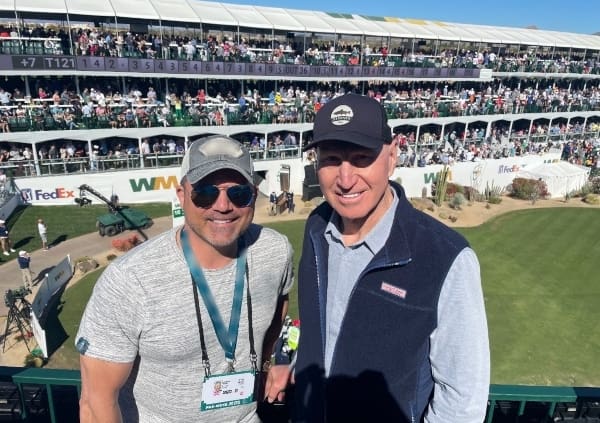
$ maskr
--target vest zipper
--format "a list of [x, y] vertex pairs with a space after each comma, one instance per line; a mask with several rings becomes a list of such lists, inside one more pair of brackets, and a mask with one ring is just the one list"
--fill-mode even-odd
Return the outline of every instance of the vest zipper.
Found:
[[[404, 260], [386, 264], [378, 265], [373, 265], [364, 269], [359, 276], [348, 298], [348, 305], [349, 305], [353, 296], [357, 286], [364, 275], [369, 272], [376, 269], [382, 269], [392, 267], [400, 267], [405, 265], [411, 262], [413, 258], [409, 258]], [[330, 374], [332, 369], [333, 370], [337, 355], [337, 339], [336, 344], [333, 351], [333, 355], [332, 362], [330, 368]], [[344, 312], [344, 316], [341, 322], [340, 327], [340, 334], [343, 327], [346, 316], [346, 312]], [[338, 338], [339, 340], [339, 333]], [[323, 361], [324, 363], [324, 356]]]

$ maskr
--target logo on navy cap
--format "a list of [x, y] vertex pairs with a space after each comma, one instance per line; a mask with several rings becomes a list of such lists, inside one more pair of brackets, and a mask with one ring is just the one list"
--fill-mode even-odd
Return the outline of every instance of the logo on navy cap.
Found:
[[344, 125], [350, 122], [354, 115], [353, 111], [349, 106], [345, 105], [342, 105], [335, 107], [330, 116], [332, 124], [338, 126]]

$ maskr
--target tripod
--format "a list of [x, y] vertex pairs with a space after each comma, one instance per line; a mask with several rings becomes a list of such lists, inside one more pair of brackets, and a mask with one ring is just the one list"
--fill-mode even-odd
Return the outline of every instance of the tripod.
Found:
[[30, 319], [31, 305], [24, 297], [21, 292], [17, 292], [9, 290], [5, 294], [5, 305], [9, 308], [4, 335], [3, 344], [3, 352], [5, 351], [6, 341], [11, 332], [14, 323], [15, 324], [20, 333], [29, 352], [32, 352], [28, 344], [28, 340], [31, 336], [32, 332], [31, 326], [29, 321]]

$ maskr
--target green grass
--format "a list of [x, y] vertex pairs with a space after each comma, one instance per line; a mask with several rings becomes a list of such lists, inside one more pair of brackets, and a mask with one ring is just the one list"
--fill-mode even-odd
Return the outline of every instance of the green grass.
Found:
[[[274, 229], [287, 236], [294, 250], [294, 275], [296, 275], [298, 267], [303, 239], [305, 223], [304, 219], [303, 220], [291, 221], [265, 224], [267, 226]], [[297, 284], [295, 284], [290, 296], [288, 315], [295, 317], [298, 317], [297, 293]]]
[[[107, 207], [103, 205], [94, 205], [83, 207], [73, 206], [29, 206], [20, 208], [13, 213], [7, 223], [14, 248], [18, 250], [23, 249], [31, 251], [41, 248], [41, 242], [37, 228], [37, 218], [43, 218], [48, 228], [47, 238], [50, 245], [57, 244], [84, 234], [96, 231], [96, 217], [107, 213]], [[136, 204], [134, 207], [145, 212], [152, 218], [169, 215], [171, 211], [171, 203], [150, 203], [146, 204]], [[14, 259], [15, 255], [7, 257], [0, 254], [0, 263]]]
[[79, 369], [79, 354], [74, 346], [74, 341], [86, 303], [92, 292], [93, 288], [103, 269], [98, 269], [86, 275], [78, 282], [62, 294], [55, 307], [50, 307], [50, 311], [46, 323], [46, 336], [48, 345], [48, 349], [51, 353], [50, 359], [46, 367], [50, 368], [65, 369]]
[[600, 317], [600, 285], [598, 281], [598, 261], [600, 257], [600, 210], [572, 208], [519, 211], [500, 216], [479, 227], [459, 230], [469, 239], [480, 260], [490, 336], [492, 363], [492, 382], [502, 384], [563, 385], [570, 386], [600, 386], [600, 374], [597, 370], [597, 359], [600, 355], [600, 339], [597, 328]]
[[[480, 258], [490, 336], [492, 363], [492, 382], [502, 384], [564, 385], [571, 386], [600, 386], [600, 372], [595, 371], [597, 358], [600, 354], [600, 339], [597, 335], [597, 323], [600, 319], [600, 286], [597, 275], [600, 256], [600, 210], [574, 208], [570, 209], [540, 209], [515, 212], [498, 217], [479, 227], [459, 229], [468, 239]], [[52, 356], [48, 366], [56, 368], [77, 368], [78, 360], [73, 341], [85, 303], [99, 272], [91, 274], [63, 294], [55, 322], [60, 323], [56, 333], [62, 344]], [[267, 225], [287, 235], [294, 248], [296, 269], [301, 250], [304, 221], [290, 221]], [[290, 315], [297, 317], [297, 298], [295, 288], [291, 296]]]

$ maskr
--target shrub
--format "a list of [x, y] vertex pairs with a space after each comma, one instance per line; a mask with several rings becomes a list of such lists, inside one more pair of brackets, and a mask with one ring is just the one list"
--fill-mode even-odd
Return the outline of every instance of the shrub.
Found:
[[446, 194], [449, 198], [453, 196], [457, 193], [463, 193], [464, 191], [463, 186], [455, 183], [448, 182], [446, 189]]
[[589, 184], [591, 189], [591, 192], [595, 194], [600, 194], [600, 176], [595, 176], [589, 180]]
[[31, 350], [31, 352], [27, 354], [24, 360], [24, 365], [27, 367], [42, 367], [46, 362], [46, 361], [43, 356], [43, 352], [38, 348], [34, 348], [36, 349]]
[[91, 260], [91, 257], [87, 256], [83, 256], [74, 260], [74, 265], [76, 265], [81, 262], [85, 262]]
[[591, 181], [587, 181], [579, 190], [574, 192], [573, 196], [576, 197], [584, 197], [588, 194], [593, 192], [593, 187]]
[[600, 204], [600, 195], [591, 193], [589, 193], [584, 197], [583, 201], [588, 204], [595, 205], [596, 205]]
[[471, 202], [476, 201], [481, 201], [484, 199], [483, 198], [475, 188], [470, 186], [465, 186], [463, 187], [464, 191], [464, 194], [467, 200]]
[[543, 180], [539, 179], [515, 178], [511, 185], [511, 196], [519, 199], [530, 200], [534, 202], [538, 199], [546, 198], [549, 194], [546, 184]]
[[[495, 185], [493, 181], [492, 180], [492, 184], [486, 183], [486, 187], [484, 191], [484, 196], [485, 200], [489, 202], [490, 198], [500, 198], [503, 194], [505, 190], [504, 189], [504, 188], [498, 185]], [[499, 203], [501, 200], [497, 202]], [[493, 203], [496, 204], [498, 203]]]
[[140, 241], [136, 234], [131, 235], [126, 237], [113, 239], [112, 242], [112, 247], [119, 251], [125, 252], [130, 250], [134, 247], [140, 243]]
[[502, 202], [502, 198], [498, 196], [499, 197], [491, 197], [487, 200], [488, 204], [500, 204]]
[[461, 206], [466, 203], [466, 199], [464, 195], [460, 192], [456, 192], [450, 202], [450, 206], [455, 209], [459, 209], [460, 211]]

